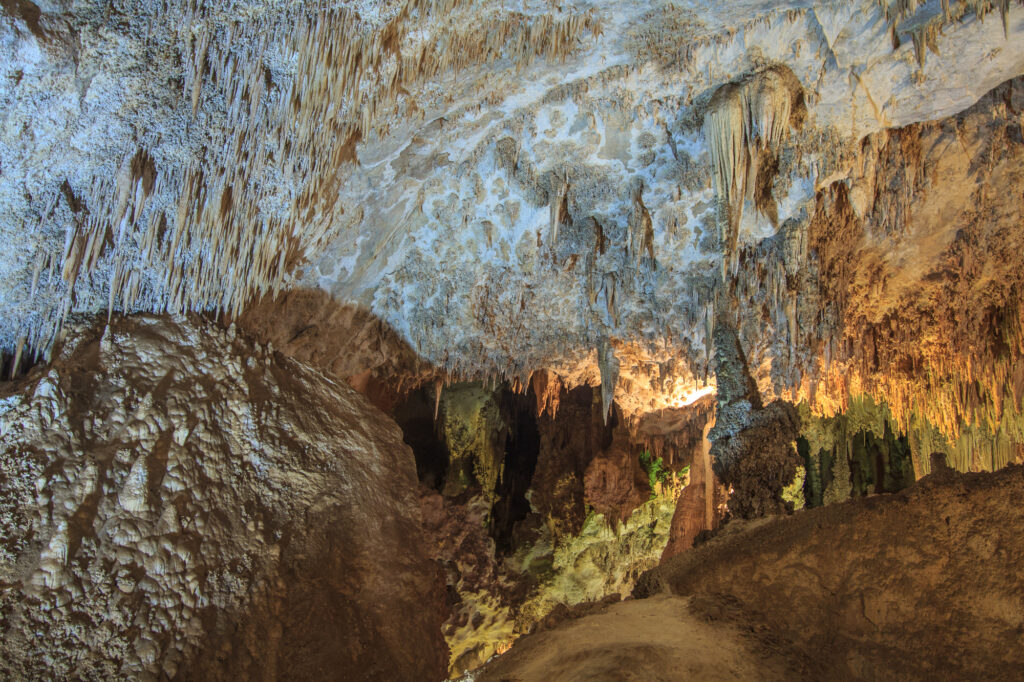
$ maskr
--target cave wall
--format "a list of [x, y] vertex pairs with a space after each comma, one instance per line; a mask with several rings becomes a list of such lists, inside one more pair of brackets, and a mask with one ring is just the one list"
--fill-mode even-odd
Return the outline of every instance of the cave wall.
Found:
[[[730, 308], [759, 389], [766, 395], [808, 402], [814, 415], [828, 416], [846, 411], [863, 394], [891, 410], [895, 431], [910, 437], [915, 476], [928, 474], [931, 451], [946, 452], [952, 465], [961, 470], [996, 469], [1020, 458], [1021, 433], [1019, 428], [1021, 365], [1020, 329], [1019, 204], [1023, 192], [1021, 123], [1023, 81], [1017, 78], [999, 86], [962, 113], [945, 119], [876, 133], [864, 138], [850, 163], [849, 178], [822, 188], [806, 221], [783, 224], [778, 234], [741, 254], [737, 276], [728, 284]], [[739, 316], [741, 310], [760, 314]]]
[[208, 679], [279, 678], [441, 679], [447, 667], [440, 625], [446, 615], [441, 578], [429, 558], [418, 507], [414, 461], [396, 426], [352, 389], [225, 330], [184, 319], [143, 316], [78, 330], [49, 368], [39, 368], [17, 386], [5, 385], [0, 411], [0, 676], [23, 680], [44, 677], [113, 679], [179, 677]]
[[395, 416], [416, 456], [421, 477], [420, 500], [431, 553], [444, 573], [449, 614], [442, 629], [450, 649], [449, 674], [456, 677], [483, 664], [493, 653], [499, 653], [559, 608], [628, 593], [641, 573], [657, 564], [669, 542], [679, 494], [690, 488], [688, 472], [703, 443], [704, 426], [712, 414], [709, 400], [692, 409], [669, 410], [628, 425], [615, 404], [607, 424], [599, 389], [587, 386], [568, 389], [545, 375], [518, 393], [508, 384], [458, 383], [431, 385], [415, 390], [395, 410]]

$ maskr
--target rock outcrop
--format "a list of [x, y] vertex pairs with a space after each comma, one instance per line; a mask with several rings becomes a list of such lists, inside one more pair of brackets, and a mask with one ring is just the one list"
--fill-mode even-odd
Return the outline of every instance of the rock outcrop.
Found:
[[1024, 577], [1018, 564], [1024, 511], [1019, 502], [1024, 491], [1024, 467], [1012, 466], [995, 473], [959, 474], [947, 467], [899, 493], [834, 504], [787, 517], [748, 523], [734, 522], [708, 543], [671, 559], [642, 578], [635, 596], [668, 593], [692, 597], [696, 612], [706, 619], [731, 622], [757, 635], [771, 651], [782, 653], [801, 668], [799, 677], [807, 679], [1016, 679], [1024, 667], [1024, 650], [1019, 646], [1024, 622]]
[[744, 354], [735, 331], [726, 323], [719, 321], [714, 332], [716, 373], [718, 377], [718, 409], [715, 423], [708, 436], [711, 442], [710, 453], [714, 473], [731, 491], [728, 504], [731, 513], [741, 518], [750, 518], [792, 511], [792, 506], [783, 501], [783, 490], [792, 482], [800, 462], [794, 445], [801, 424], [796, 407], [780, 399], [764, 406], [756, 384], [751, 377]]
[[39, 370], [0, 401], [0, 676], [12, 678], [160, 679], [174, 676], [195, 679], [282, 678], [441, 679], [446, 668], [440, 625], [445, 616], [435, 565], [428, 560], [419, 518], [414, 460], [397, 427], [352, 389], [227, 331], [180, 319], [136, 317], [77, 331], [49, 368]]

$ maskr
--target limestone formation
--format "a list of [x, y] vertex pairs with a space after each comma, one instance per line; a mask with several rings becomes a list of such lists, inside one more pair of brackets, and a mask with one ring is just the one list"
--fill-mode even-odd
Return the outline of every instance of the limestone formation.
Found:
[[[433, 419], [433, 388], [422, 389], [394, 412], [416, 452], [421, 483], [421, 504], [433, 557], [443, 569], [450, 611], [442, 629], [450, 651], [449, 674], [456, 676], [478, 667], [562, 608], [630, 593], [639, 574], [657, 564], [670, 537], [671, 525], [680, 493], [687, 485], [685, 467], [695, 446], [681, 435], [687, 431], [667, 416], [644, 423], [635, 437], [622, 425], [618, 409], [606, 425], [599, 394], [589, 388], [518, 395], [507, 389], [471, 383], [443, 387], [436, 423]], [[640, 455], [658, 441], [658, 452], [669, 461], [653, 487]], [[544, 410], [541, 394], [558, 403], [558, 411]]]
[[[347, 676], [400, 679], [438, 678], [445, 668], [440, 629], [443, 610], [419, 521], [414, 460], [395, 426], [352, 389], [227, 331], [168, 318], [139, 317], [77, 331], [49, 368], [36, 372], [0, 402], [0, 512], [4, 516], [0, 548], [0, 675], [11, 678], [158, 679], [168, 677], [215, 679]], [[383, 578], [389, 574], [403, 575], [400, 584]]]
[[[774, 203], [770, 193], [773, 160], [791, 128], [801, 126], [806, 113], [802, 87], [794, 74], [786, 67], [775, 67], [748, 76], [737, 82], [729, 83], [718, 88], [709, 101], [704, 117], [703, 130], [710, 160], [716, 193], [723, 206], [718, 240], [724, 245], [723, 265], [735, 272], [738, 256], [738, 233], [746, 204], [764, 210]], [[766, 185], [768, 189], [768, 196], [759, 190]], [[773, 224], [777, 222], [776, 214], [771, 216]]]
[[715, 424], [708, 434], [711, 444], [709, 451], [714, 473], [725, 485], [730, 486], [729, 511], [742, 519], [792, 511], [792, 506], [783, 500], [783, 491], [793, 480], [798, 464], [795, 442], [800, 426], [800, 416], [791, 404], [777, 400], [766, 406], [762, 404], [761, 396], [751, 376], [737, 335], [731, 327], [721, 321], [714, 331], [716, 372], [718, 379], [718, 407]]
[[[1024, 463], [1024, 289], [1024, 0], [641, 0], [600, 4], [584, 0], [0, 0], [0, 677], [440, 679], [472, 672], [519, 640], [586, 610], [663, 618], [706, 638], [710, 632], [660, 605], [610, 606], [658, 562], [683, 565], [757, 516], [804, 519], [882, 495], [903, 501], [936, 466], [943, 480]], [[598, 674], [609, 660], [681, 655], [665, 633], [645, 625], [660, 648], [613, 648], [570, 674]], [[795, 668], [880, 678], [896, 648], [847, 648], [849, 668]], [[903, 622], [860, 593], [873, 622]], [[823, 642], [839, 626], [826, 618], [811, 625]], [[746, 647], [722, 647], [746, 671]], [[701, 679], [729, 671], [695, 666]], [[815, 554], [814, 537], [794, 543]]]

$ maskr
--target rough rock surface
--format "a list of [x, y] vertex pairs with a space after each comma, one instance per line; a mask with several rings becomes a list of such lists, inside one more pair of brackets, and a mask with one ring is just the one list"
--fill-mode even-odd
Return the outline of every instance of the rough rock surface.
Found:
[[1018, 562], [1022, 543], [1024, 466], [989, 474], [958, 475], [946, 466], [908, 491], [805, 511], [788, 517], [731, 523], [709, 542], [673, 558], [644, 576], [634, 594], [638, 599], [613, 605], [594, 604], [561, 614], [561, 619], [516, 643], [510, 651], [484, 668], [476, 679], [536, 681], [566, 679], [920, 680], [1020, 679], [1024, 663], [1024, 575]]
[[729, 325], [719, 322], [714, 332], [716, 374], [718, 378], [718, 408], [715, 424], [708, 434], [713, 473], [726, 485], [731, 487], [728, 504], [731, 513], [741, 518], [750, 518], [793, 511], [783, 500], [783, 489], [793, 481], [799, 462], [794, 443], [800, 428], [800, 417], [792, 404], [779, 399], [764, 407], [756, 384], [751, 376], [736, 332]]
[[295, 288], [283, 292], [276, 296], [268, 295], [254, 302], [235, 321], [239, 328], [263, 343], [270, 343], [282, 353], [319, 369], [328, 375], [345, 380], [385, 412], [392, 413], [396, 406], [410, 389], [435, 379], [440, 373], [417, 354], [397, 332], [373, 313], [358, 305], [340, 303], [320, 289]]
[[957, 470], [992, 470], [1024, 458], [1024, 373], [1021, 350], [1024, 234], [1020, 229], [1020, 198], [1024, 193], [1024, 79], [1015, 78], [1000, 85], [954, 116], [868, 135], [848, 160], [849, 178], [821, 188], [805, 226], [791, 225], [745, 253], [735, 282], [734, 321], [762, 396], [809, 402], [815, 414], [830, 415], [850, 409], [863, 393], [891, 409], [893, 428], [909, 436], [917, 478], [928, 473], [930, 452], [942, 450]]
[[414, 461], [396, 426], [354, 391], [305, 366], [206, 325], [158, 317], [135, 317], [80, 331], [45, 371], [39, 370], [0, 402], [0, 676], [12, 678], [156, 679], [171, 676], [198, 679], [279, 678], [440, 679], [446, 668], [440, 624], [445, 616], [436, 569], [427, 558], [419, 518]]
[[641, 596], [667, 591], [694, 598], [693, 605], [706, 617], [734, 622], [759, 635], [763, 643], [801, 666], [800, 678], [813, 679], [1019, 679], [1024, 666], [1024, 577], [1020, 562], [1024, 516], [1024, 467], [1013, 466], [992, 474], [957, 474], [946, 468], [902, 492], [831, 505], [780, 518], [730, 524], [713, 540], [671, 559], [642, 578], [635, 594]]

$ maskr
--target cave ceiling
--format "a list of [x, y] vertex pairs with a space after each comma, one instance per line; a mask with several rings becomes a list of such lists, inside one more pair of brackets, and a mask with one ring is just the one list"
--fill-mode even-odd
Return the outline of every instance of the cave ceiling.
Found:
[[[599, 384], [627, 415], [687, 404], [714, 390], [711, 331], [722, 319], [736, 320], [762, 392], [814, 400], [822, 410], [838, 409], [847, 386], [814, 392], [838, 351], [815, 343], [845, 325], [843, 318], [821, 321], [830, 289], [817, 281], [823, 203], [835, 199], [864, 225], [882, 220], [869, 194], [889, 132], [958, 115], [1001, 84], [1024, 73], [1024, 9], [1019, 2], [850, 0], [773, 2], [565, 2], [424, 0], [296, 3], [271, 0], [98, 2], [5, 0], [0, 17], [2, 216], [0, 344], [7, 353], [45, 354], [75, 316], [119, 311], [206, 312], [231, 320], [284, 292], [302, 292], [376, 320], [436, 376], [458, 379], [501, 378], [525, 387], [537, 370], [553, 370], [566, 385]], [[873, 295], [874, 323], [943, 265], [957, 237], [955, 207], [939, 207], [898, 238], [857, 237], [898, 275]], [[946, 172], [945, 182], [976, 188], [982, 182], [973, 167]], [[1011, 88], [1003, 118], [1009, 131], [1021, 109], [1021, 94]], [[286, 342], [314, 324], [296, 319]], [[752, 303], [750, 282], [773, 295]], [[932, 145], [932, 169], [948, 159]], [[962, 153], [990, 159], [967, 141]], [[834, 329], [810, 333], [811, 320]], [[333, 335], [342, 346], [358, 333]]]

